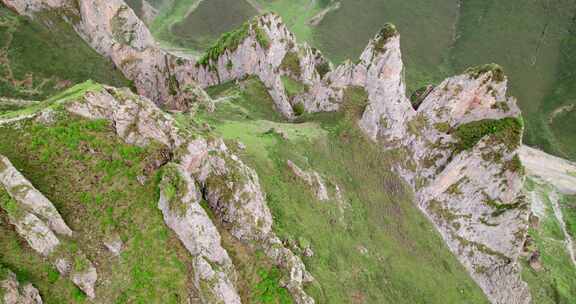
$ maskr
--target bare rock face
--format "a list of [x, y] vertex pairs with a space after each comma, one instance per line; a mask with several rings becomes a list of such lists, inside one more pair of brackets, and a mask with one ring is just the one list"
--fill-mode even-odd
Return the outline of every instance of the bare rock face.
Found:
[[399, 35], [393, 25], [388, 24], [381, 31], [370, 43], [360, 58], [360, 62], [355, 68], [354, 78], [352, 82], [365, 87], [368, 94], [369, 103], [359, 123], [360, 127], [374, 140], [378, 137], [383, 138], [390, 143], [399, 142], [405, 138], [406, 132], [405, 122], [412, 116], [414, 111], [405, 95], [405, 86], [403, 76], [403, 64], [401, 59]]
[[201, 195], [192, 178], [180, 165], [171, 163], [163, 167], [163, 176], [161, 184], [159, 207], [162, 211], [166, 223], [176, 234], [194, 258], [195, 272], [195, 285], [204, 301], [208, 302], [212, 299], [218, 299], [225, 303], [241, 303], [233, 283], [235, 275], [234, 267], [225, 249], [221, 247], [221, 239], [219, 233], [206, 212], [200, 204]]
[[[280, 20], [280, 17], [274, 14], [267, 14], [252, 20], [230, 35], [234, 38], [219, 41], [223, 50], [210, 50], [205, 57], [196, 62], [183, 62], [175, 67], [175, 74], [179, 83], [197, 82], [203, 87], [214, 85], [231, 80], [241, 79], [250, 75], [258, 76], [267, 88], [274, 101], [279, 112], [289, 118], [293, 117], [293, 111], [278, 69], [279, 69], [287, 53], [298, 51], [294, 36]], [[296, 62], [297, 68], [301, 68]]]
[[60, 8], [64, 6], [68, 3], [68, 0], [45, 0], [41, 1], [35, 0], [1, 0], [7, 7], [11, 8], [19, 13], [19, 14], [24, 15], [31, 17], [37, 12], [48, 9]]
[[[514, 99], [506, 97], [506, 80], [500, 68], [494, 65], [488, 65], [469, 70], [464, 74], [446, 80], [431, 91], [411, 117], [404, 121], [405, 134], [402, 143], [404, 156], [410, 160], [398, 168], [401, 175], [414, 186], [418, 203], [423, 212], [431, 219], [452, 251], [493, 303], [528, 303], [532, 300], [527, 285], [522, 281], [518, 262], [528, 227], [529, 203], [521, 192], [524, 174], [518, 154], [523, 128], [519, 110]], [[379, 133], [377, 138], [386, 144], [390, 137]]]
[[70, 273], [70, 277], [73, 283], [85, 293], [90, 299], [94, 299], [96, 297], [95, 290], [95, 285], [98, 277], [96, 269], [92, 264], [93, 263], [88, 263], [85, 269], [75, 269]]
[[0, 178], [0, 182], [13, 198], [22, 206], [47, 222], [48, 226], [58, 234], [71, 236], [72, 232], [51, 202], [30, 183], [11, 163], [6, 157], [0, 155]]
[[[53, 263], [63, 276], [67, 276], [91, 299], [95, 298], [94, 288], [97, 278], [97, 272], [92, 263], [79, 251], [71, 252], [66, 245], [66, 241], [57, 237], [72, 237], [73, 233], [68, 227], [52, 203], [29, 182], [11, 163], [6, 157], [0, 155], [0, 182], [13, 200], [2, 207], [8, 214], [9, 220], [16, 228], [17, 233], [26, 240], [30, 247]], [[69, 260], [74, 260], [74, 267], [63, 267], [72, 264]]]
[[561, 158], [557, 157], [527, 146], [523, 146], [520, 148], [519, 155], [521, 160], [526, 169], [527, 175], [537, 178], [554, 185], [560, 193], [571, 195], [576, 194], [576, 164]]
[[103, 90], [87, 93], [79, 100], [66, 105], [68, 111], [75, 114], [91, 119], [105, 119], [111, 121], [115, 128], [117, 135], [127, 143], [145, 147], [153, 141], [163, 144], [172, 149], [182, 144], [179, 132], [173, 119], [158, 109], [153, 103], [138, 96], [126, 89], [118, 89], [109, 87], [105, 87]]
[[[172, 55], [165, 52], [158, 47], [150, 31], [129, 6], [122, 0], [110, 0], [106, 1], [96, 0], [30, 0], [22, 1], [2, 0], [3, 3], [17, 11], [19, 14], [34, 18], [36, 13], [46, 10], [54, 12], [71, 24], [79, 35], [94, 49], [104, 56], [111, 59], [115, 66], [122, 71], [126, 78], [132, 81], [139, 94], [148, 97], [158, 104], [162, 104], [178, 96], [182, 87], [189, 86], [196, 86], [192, 80], [183, 84], [178, 83], [172, 71], [171, 62], [184, 62], [188, 59], [181, 58], [175, 59]], [[147, 12], [152, 13], [148, 8]]]
[[42, 304], [43, 302], [41, 297], [38, 291], [32, 284], [28, 283], [22, 286], [20, 284], [17, 280], [16, 275], [10, 271], [6, 270], [6, 274], [4, 278], [0, 278], [0, 289], [3, 292], [0, 292], [3, 296], [0, 300], [0, 302], [7, 304]]

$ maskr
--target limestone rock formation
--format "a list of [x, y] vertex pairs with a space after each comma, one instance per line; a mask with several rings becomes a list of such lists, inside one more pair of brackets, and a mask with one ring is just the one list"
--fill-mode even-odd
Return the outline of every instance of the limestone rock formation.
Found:
[[[198, 61], [167, 54], [158, 48], [146, 27], [123, 1], [80, 0], [78, 8], [63, 0], [2, 1], [23, 15], [31, 16], [43, 9], [66, 8], [66, 16], [76, 16], [72, 23], [80, 35], [98, 51], [112, 60], [134, 84], [140, 94], [178, 110], [184, 111], [207, 95], [196, 86], [205, 87], [256, 75], [265, 85], [279, 112], [289, 120], [304, 112], [336, 111], [343, 107], [344, 90], [353, 86], [367, 92], [367, 103], [358, 124], [369, 138], [386, 150], [395, 150], [403, 158], [395, 169], [415, 189], [416, 203], [435, 225], [451, 250], [493, 303], [530, 304], [531, 297], [526, 283], [522, 281], [518, 262], [528, 226], [529, 204], [522, 192], [524, 176], [520, 155], [529, 163], [534, 152], [526, 150], [519, 155], [523, 126], [515, 100], [506, 96], [507, 81], [500, 67], [493, 65], [481, 66], [427, 88], [418, 105], [412, 105], [406, 95], [400, 46], [400, 36], [393, 25], [387, 24], [369, 43], [357, 63], [347, 62], [335, 68], [315, 49], [298, 43], [277, 14], [267, 14], [249, 21], [236, 31], [226, 34]], [[233, 286], [232, 266], [221, 248], [213, 225], [198, 203], [200, 193], [221, 222], [236, 238], [263, 251], [289, 274], [286, 285], [297, 303], [315, 303], [303, 290], [303, 284], [312, 280], [300, 258], [287, 249], [272, 231], [272, 217], [255, 171], [230, 151], [223, 140], [203, 137], [193, 130], [182, 126], [148, 100], [126, 90], [104, 87], [64, 106], [68, 111], [92, 119], [106, 119], [112, 122], [119, 137], [128, 143], [143, 146], [158, 143], [166, 146], [173, 153], [172, 164], [185, 184], [176, 209], [170, 203], [174, 194], [165, 185], [159, 204], [168, 226], [173, 229], [195, 258], [196, 282], [210, 281], [210, 292], [229, 304], [237, 301]], [[56, 230], [51, 222], [42, 226], [45, 215], [29, 213], [19, 225], [36, 225], [40, 231]], [[28, 241], [49, 254], [58, 244], [58, 238]], [[318, 179], [294, 166], [290, 167], [309, 184], [315, 184]], [[194, 233], [200, 227], [212, 236], [210, 240]], [[546, 180], [559, 176], [552, 173], [534, 173]], [[571, 179], [562, 177], [562, 187], [570, 187]], [[219, 272], [210, 262], [224, 265], [225, 270]], [[553, 168], [560, 168], [559, 161], [551, 161]], [[317, 191], [318, 198], [324, 198], [324, 191]], [[532, 164], [533, 171], [538, 172], [538, 165]], [[191, 86], [190, 96], [184, 95]]]
[[17, 279], [15, 274], [8, 270], [4, 270], [6, 272], [2, 278], [0, 278], [0, 295], [2, 295], [2, 298], [0, 298], [0, 302], [7, 304], [42, 304], [43, 302], [41, 297], [38, 291], [32, 284], [28, 283], [21, 286]]
[[523, 146], [520, 148], [519, 155], [521, 160], [526, 170], [527, 175], [538, 178], [544, 181], [552, 184], [562, 193], [570, 195], [572, 194], [576, 194], [576, 164], [561, 158], [553, 156], [533, 148], [527, 146]]
[[161, 184], [159, 207], [163, 213], [165, 222], [177, 235], [187, 249], [194, 258], [195, 284], [204, 302], [210, 302], [210, 299], [218, 299], [225, 303], [240, 303], [240, 299], [234, 286], [233, 282], [235, 275], [234, 267], [226, 251], [220, 246], [221, 239], [216, 227], [200, 204], [201, 195], [191, 175], [180, 165], [170, 163], [163, 167], [163, 176]]
[[97, 273], [95, 268], [81, 251], [70, 251], [65, 240], [58, 237], [72, 237], [73, 233], [68, 227], [52, 203], [41, 194], [12, 164], [6, 157], [0, 155], [0, 183], [13, 199], [5, 205], [1, 206], [7, 213], [10, 221], [15, 227], [19, 235], [26, 240], [30, 247], [43, 256], [49, 259], [64, 276], [69, 276], [72, 281], [91, 298], [96, 298], [94, 288], [97, 278]]
[[506, 96], [506, 80], [500, 68], [492, 64], [467, 71], [462, 75], [448, 79], [436, 87], [429, 93], [411, 119], [406, 121], [406, 135], [403, 144], [408, 145], [412, 164], [399, 169], [402, 175], [414, 186], [419, 206], [433, 221], [451, 249], [475, 279], [493, 303], [529, 303], [531, 298], [527, 285], [521, 280], [518, 260], [528, 227], [529, 206], [521, 190], [524, 176], [518, 154], [523, 126], [515, 100]]
[[6, 157], [0, 155], [0, 182], [9, 193], [17, 202], [20, 205], [28, 211], [45, 221], [52, 231], [58, 234], [66, 236], [71, 236], [72, 232], [66, 224], [52, 203], [29, 182], [12, 164]]
[[[303, 284], [313, 280], [300, 258], [283, 246], [281, 240], [271, 231], [272, 217], [266, 203], [265, 196], [260, 186], [256, 172], [245, 164], [229, 150], [222, 140], [216, 139], [207, 140], [189, 129], [182, 127], [170, 116], [161, 111], [154, 103], [127, 90], [104, 87], [99, 91], [87, 92], [83, 97], [63, 105], [70, 112], [91, 119], [105, 119], [111, 121], [119, 137], [128, 143], [144, 146], [154, 143], [163, 144], [173, 151], [173, 162], [184, 172], [184, 176], [192, 176], [200, 186], [200, 190], [212, 210], [227, 229], [238, 239], [247, 244], [263, 250], [272, 261], [290, 274], [286, 284], [296, 303], [315, 303], [304, 291]], [[218, 241], [212, 245], [200, 244], [192, 245], [190, 236], [184, 233], [193, 227], [208, 225], [206, 216], [200, 216], [199, 205], [190, 203], [195, 199], [190, 197], [187, 212], [196, 212], [182, 219], [169, 212], [164, 212], [167, 225], [175, 230], [186, 247], [194, 252], [203, 247], [213, 248]], [[209, 271], [204, 257], [197, 260], [204, 274], [203, 280], [211, 280], [220, 275]], [[217, 294], [234, 299], [228, 288], [213, 290]], [[214, 288], [225, 286], [226, 280], [222, 279]], [[166, 211], [166, 202], [161, 201], [158, 207]], [[189, 182], [187, 187], [193, 189]]]

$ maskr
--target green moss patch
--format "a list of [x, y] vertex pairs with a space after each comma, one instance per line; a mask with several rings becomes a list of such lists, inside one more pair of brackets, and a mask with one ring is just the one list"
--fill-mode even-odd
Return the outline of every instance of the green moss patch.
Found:
[[298, 53], [297, 53], [293, 51], [289, 51], [291, 52], [287, 52], [281, 63], [280, 68], [287, 71], [292, 75], [297, 78], [301, 77], [301, 72], [300, 59]]
[[282, 76], [281, 79], [289, 99], [291, 99], [300, 94], [304, 93], [307, 89], [306, 85], [299, 81], [295, 80], [291, 77], [287, 76]]
[[182, 200], [183, 197], [186, 196], [188, 190], [188, 186], [183, 178], [175, 164], [167, 164], [162, 169], [162, 180], [160, 184], [160, 188], [163, 192], [168, 202], [170, 210], [181, 216], [185, 215], [186, 211], [188, 210], [188, 206], [186, 206]]
[[399, 35], [395, 25], [390, 23], [386, 23], [380, 31], [377, 37], [377, 39], [374, 45], [374, 50], [377, 54], [378, 53], [385, 51], [385, 45], [388, 41], [389, 39], [398, 35]]
[[462, 151], [471, 149], [483, 138], [488, 135], [494, 135], [494, 140], [507, 146], [509, 150], [516, 149], [521, 144], [521, 140], [523, 128], [523, 123], [521, 118], [508, 117], [503, 119], [495, 120], [489, 119], [471, 122], [459, 126], [454, 130], [453, 135], [458, 141], [458, 150]]
[[204, 55], [198, 60], [198, 64], [206, 66], [212, 61], [217, 61], [220, 56], [226, 51], [234, 52], [239, 46], [250, 34], [252, 32], [254, 33], [257, 41], [262, 48], [268, 49], [270, 45], [269, 39], [267, 35], [259, 26], [256, 18], [251, 21], [245, 22], [242, 26], [235, 30], [222, 34], [220, 38], [216, 41], [214, 45], [208, 49]]

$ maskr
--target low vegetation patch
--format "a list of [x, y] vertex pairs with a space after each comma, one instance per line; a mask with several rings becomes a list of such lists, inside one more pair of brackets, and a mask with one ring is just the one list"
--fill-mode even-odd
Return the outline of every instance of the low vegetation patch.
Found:
[[[406, 155], [383, 152], [367, 138], [356, 126], [367, 103], [367, 94], [363, 88], [351, 87], [345, 91], [341, 111], [333, 113], [304, 114], [294, 123], [268, 120], [266, 111], [254, 112], [247, 109], [255, 103], [273, 110], [273, 103], [269, 97], [259, 101], [242, 96], [219, 104], [213, 114], [199, 114], [195, 119], [199, 123], [208, 122], [216, 135], [224, 137], [232, 148], [240, 141], [246, 148], [234, 150], [246, 163], [257, 171], [274, 219], [274, 230], [282, 240], [299, 240], [299, 246], [309, 246], [314, 253], [311, 257], [301, 257], [316, 281], [305, 289], [319, 303], [353, 303], [360, 300], [372, 303], [441, 303], [465, 301], [477, 303], [486, 303], [484, 295], [445, 246], [441, 238], [412, 202], [411, 194], [399, 178], [389, 168]], [[334, 186], [328, 186], [330, 201], [319, 202], [306, 184], [294, 183], [293, 174], [286, 165], [288, 159], [319, 172], [330, 182], [339, 186], [343, 200], [337, 200]], [[239, 88], [229, 85], [213, 89], [219, 93], [212, 97], [234, 96]], [[264, 284], [266, 290], [276, 290], [275, 284]], [[282, 296], [277, 295], [274, 303], [280, 303]], [[250, 85], [242, 84], [248, 90], [253, 90]], [[276, 136], [280, 132], [286, 136]]]
[[521, 140], [523, 125], [521, 118], [509, 117], [497, 120], [488, 119], [471, 122], [459, 126], [454, 130], [453, 135], [458, 141], [458, 150], [462, 151], [471, 149], [483, 138], [488, 135], [493, 135], [497, 143], [505, 144], [510, 151], [516, 148], [521, 144]]
[[122, 87], [130, 84], [114, 65], [91, 48], [85, 41], [81, 39], [70, 25], [52, 12], [48, 11], [38, 14], [34, 20], [19, 16], [4, 6], [0, 6], [0, 95], [5, 97], [40, 100], [91, 78], [101, 83]]
[[256, 18], [251, 21], [245, 22], [242, 26], [235, 30], [222, 34], [220, 38], [216, 41], [214, 45], [208, 49], [202, 57], [198, 60], [198, 64], [206, 66], [212, 61], [216, 61], [226, 51], [234, 52], [243, 41], [253, 32], [258, 43], [264, 49], [268, 49], [270, 45], [270, 42], [267, 34], [260, 27], [257, 22]]
[[380, 31], [377, 40], [374, 45], [374, 50], [377, 54], [378, 53], [385, 51], [384, 45], [389, 41], [388, 40], [393, 37], [398, 35], [398, 32], [395, 25], [390, 23], [386, 23]]
[[493, 64], [488, 64], [470, 68], [465, 71], [465, 73], [469, 74], [471, 76], [476, 79], [483, 75], [487, 73], [491, 73], [492, 80], [496, 82], [501, 82], [505, 80], [505, 76], [504, 71], [502, 67], [496, 64], [492, 63]]
[[280, 68], [287, 71], [293, 76], [300, 79], [301, 73], [300, 59], [298, 53], [293, 51], [288, 51], [290, 52], [287, 52], [281, 63]]
[[[21, 122], [18, 129], [5, 125], [0, 127], [0, 153], [7, 156], [35, 187], [51, 200], [75, 234], [74, 243], [97, 266], [99, 279], [96, 291], [97, 297], [111, 303], [180, 303], [188, 297], [192, 261], [187, 251], [164, 223], [161, 212], [157, 209], [159, 176], [155, 171], [145, 175], [146, 162], [158, 147], [154, 144], [146, 149], [124, 144], [106, 120], [85, 120], [63, 112], [58, 112], [54, 123], [50, 125], [37, 124], [31, 121]], [[46, 303], [84, 303], [83, 294], [69, 284], [67, 279], [54, 278], [52, 268], [44, 262], [3, 222], [0, 226], [0, 262], [6, 265], [38, 287]], [[121, 257], [115, 257], [105, 249], [104, 243], [112, 235], [119, 235], [124, 244]], [[74, 267], [82, 270], [87, 263], [79, 259]], [[57, 285], [50, 282], [55, 280]]]
[[289, 99], [291, 99], [300, 94], [304, 93], [307, 89], [306, 85], [299, 81], [295, 80], [291, 77], [287, 76], [281, 76], [281, 79]]

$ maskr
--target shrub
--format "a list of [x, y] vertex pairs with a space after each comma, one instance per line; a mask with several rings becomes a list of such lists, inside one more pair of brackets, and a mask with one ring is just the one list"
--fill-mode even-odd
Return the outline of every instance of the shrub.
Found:
[[287, 52], [283, 59], [281, 63], [280, 68], [289, 72], [294, 76], [298, 78], [301, 76], [301, 70], [300, 59], [297, 53], [292, 51], [288, 52]]
[[398, 32], [395, 25], [390, 23], [386, 23], [380, 31], [374, 46], [374, 51], [379, 53], [380, 52], [384, 51], [384, 46], [388, 41], [391, 38], [399, 34], [398, 33]]
[[293, 106], [293, 110], [296, 116], [300, 116], [305, 113], [305, 108], [303, 104], [302, 103], [298, 103]]
[[482, 75], [486, 73], [491, 73], [492, 75], [492, 79], [497, 82], [501, 82], [505, 80], [505, 75], [502, 67], [499, 65], [492, 63], [493, 64], [488, 64], [470, 68], [465, 71], [465, 73], [470, 75], [471, 76], [476, 79], [480, 77]]

